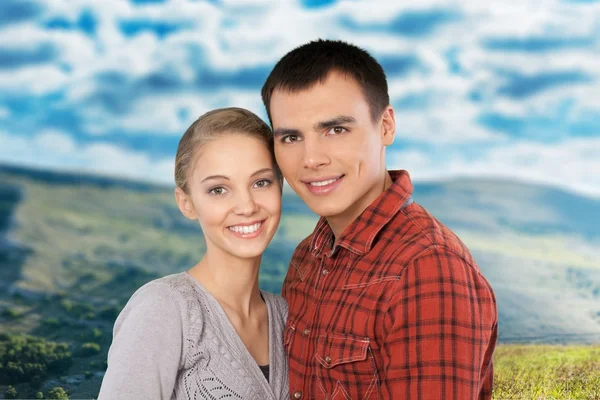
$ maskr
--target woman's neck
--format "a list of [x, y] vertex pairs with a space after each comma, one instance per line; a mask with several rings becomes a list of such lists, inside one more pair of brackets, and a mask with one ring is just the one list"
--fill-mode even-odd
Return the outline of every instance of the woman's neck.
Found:
[[243, 317], [250, 317], [256, 305], [262, 302], [258, 283], [258, 279], [261, 257], [250, 259], [243, 259], [221, 252], [208, 250], [199, 263], [190, 269], [189, 273], [203, 285], [221, 304], [224, 308], [228, 308]]

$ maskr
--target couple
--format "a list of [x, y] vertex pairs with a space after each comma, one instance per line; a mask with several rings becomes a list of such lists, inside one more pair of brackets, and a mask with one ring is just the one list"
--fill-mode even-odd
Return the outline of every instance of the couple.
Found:
[[[497, 313], [494, 293], [465, 246], [452, 232], [411, 199], [412, 184], [407, 171], [386, 171], [385, 150], [395, 139], [395, 115], [389, 101], [386, 78], [382, 67], [366, 51], [344, 42], [319, 40], [292, 50], [277, 63], [262, 89], [262, 96], [273, 130], [250, 111], [234, 108], [214, 110], [200, 117], [184, 134], [178, 148], [175, 170], [177, 206], [186, 217], [200, 223], [206, 242], [206, 255], [192, 269], [147, 283], [134, 294], [117, 319], [99, 399], [400, 399], [490, 399], [493, 379], [492, 357], [497, 337]], [[280, 297], [259, 290], [258, 278], [261, 256], [274, 235], [280, 219], [283, 178], [320, 218], [312, 234], [300, 243], [294, 252]]]

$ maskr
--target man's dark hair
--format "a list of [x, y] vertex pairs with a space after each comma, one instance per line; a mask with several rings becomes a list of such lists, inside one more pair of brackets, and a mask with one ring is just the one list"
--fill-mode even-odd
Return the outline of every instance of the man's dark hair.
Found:
[[307, 89], [316, 84], [324, 81], [330, 72], [334, 70], [355, 79], [360, 86], [367, 102], [369, 104], [371, 117], [373, 121], [380, 117], [384, 110], [389, 104], [388, 88], [385, 73], [380, 64], [366, 51], [354, 45], [345, 42], [319, 39], [308, 43], [294, 49], [281, 58], [271, 72], [261, 90], [262, 99], [269, 119], [272, 125], [270, 102], [274, 90], [283, 90], [291, 93]]

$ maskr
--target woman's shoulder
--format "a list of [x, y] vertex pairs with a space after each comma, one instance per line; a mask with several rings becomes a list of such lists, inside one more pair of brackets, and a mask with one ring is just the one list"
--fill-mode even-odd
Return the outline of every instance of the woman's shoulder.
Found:
[[142, 286], [132, 295], [132, 299], [136, 297], [157, 296], [163, 297], [167, 296], [178, 302], [185, 301], [187, 297], [192, 297], [194, 293], [193, 285], [187, 277], [186, 272], [182, 272], [165, 276], [148, 282]]
[[201, 306], [202, 300], [195, 290], [193, 283], [188, 277], [186, 272], [182, 272], [162, 277], [148, 282], [135, 291], [127, 303], [121, 314], [126, 314], [136, 309], [143, 313], [143, 310], [148, 310], [159, 309], [169, 311], [163, 313], [163, 318], [181, 318], [184, 327], [201, 323], [204, 314]]
[[139, 320], [156, 322], [161, 328], [170, 329], [179, 326], [185, 338], [200, 336], [207, 318], [206, 305], [203, 296], [195, 290], [194, 282], [188, 276], [186, 272], [182, 272], [162, 277], [148, 282], [139, 288], [131, 297], [117, 318], [114, 328], [118, 329], [127, 319], [135, 321]]

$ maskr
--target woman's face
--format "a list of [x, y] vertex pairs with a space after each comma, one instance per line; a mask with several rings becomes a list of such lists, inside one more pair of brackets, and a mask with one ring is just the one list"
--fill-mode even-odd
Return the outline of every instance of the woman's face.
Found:
[[281, 188], [273, 166], [273, 160], [266, 144], [258, 139], [238, 134], [229, 134], [214, 140], [200, 148], [195, 155], [188, 178], [189, 194], [185, 194], [180, 188], [176, 189], [177, 202], [182, 213], [190, 219], [198, 220], [204, 234], [207, 246], [207, 252], [216, 253], [221, 252], [241, 258], [253, 258], [261, 255], [273, 237], [279, 224], [281, 211]]

